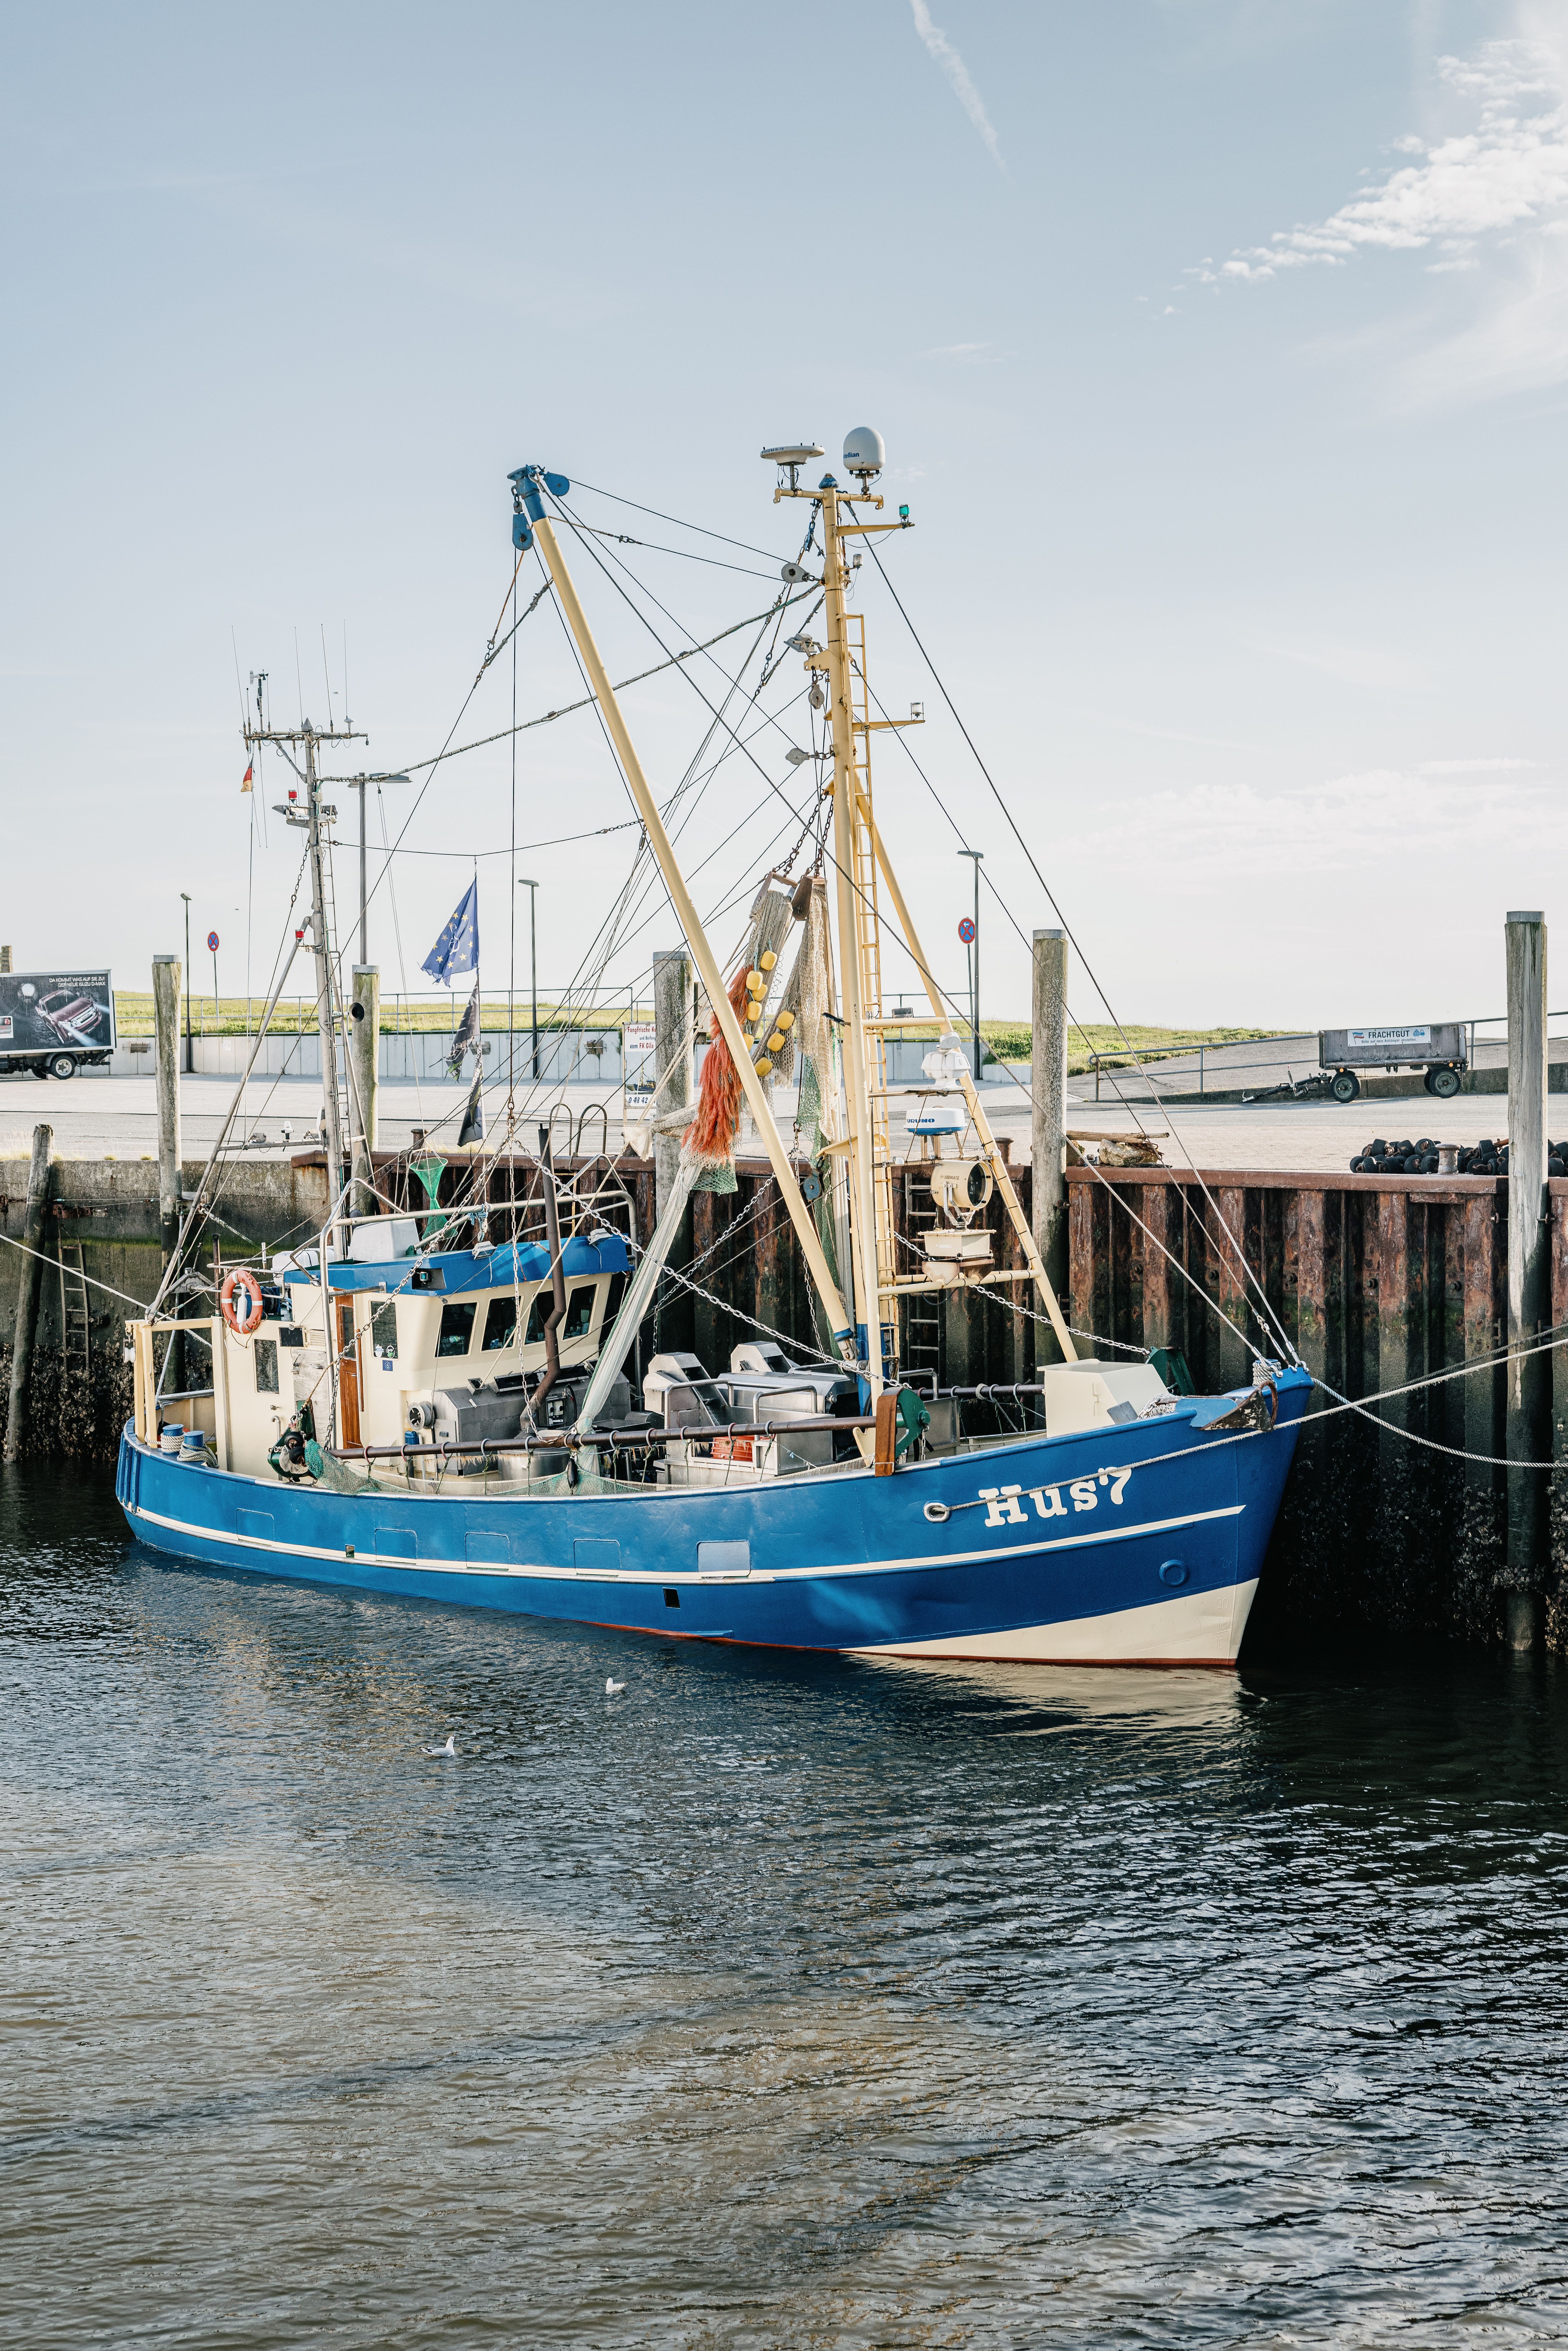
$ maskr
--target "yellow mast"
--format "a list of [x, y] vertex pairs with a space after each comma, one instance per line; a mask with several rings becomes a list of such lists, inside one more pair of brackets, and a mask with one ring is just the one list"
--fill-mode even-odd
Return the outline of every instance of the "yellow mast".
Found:
[[[820, 490], [823, 525], [825, 617], [833, 767], [832, 797], [834, 855], [845, 1086], [848, 1100], [852, 1211], [857, 1305], [865, 1323], [869, 1383], [874, 1397], [883, 1387], [881, 1295], [889, 1270], [881, 1262], [886, 1220], [877, 1196], [878, 1157], [886, 1165], [886, 1134], [879, 1134], [867, 1054], [866, 1019], [881, 1018], [879, 977], [875, 966], [874, 865], [860, 853], [862, 827], [852, 657], [844, 598], [849, 580], [835, 487]], [[874, 1048], [880, 1092], [880, 1042]], [[874, 951], [869, 970], [867, 946]]]
[[[882, 1309], [886, 1304], [896, 1347], [898, 1295], [925, 1285], [899, 1278], [893, 1213], [893, 1166], [885, 1112], [877, 877], [885, 881], [903, 939], [921, 975], [939, 1030], [950, 1026], [950, 1015], [914, 925], [872, 811], [870, 735], [921, 721], [871, 717], [862, 620], [844, 608], [850, 573], [842, 541], [909, 528], [906, 508], [895, 523], [844, 521], [840, 504], [883, 506], [869, 490], [871, 474], [881, 467], [881, 444], [867, 454], [860, 491], [842, 493], [829, 476], [815, 491], [798, 487], [798, 465], [808, 455], [804, 449], [768, 451], [790, 474], [774, 495], [820, 500], [823, 522], [826, 652], [807, 654], [807, 667], [828, 672], [832, 721], [834, 850], [846, 1081], [850, 1112], [849, 1155], [860, 1311], [866, 1316], [873, 1389], [883, 1384]], [[1066, 1361], [1077, 1361], [1075, 1347], [972, 1080], [966, 1071], [962, 1082], [969, 1116]], [[875, 1293], [876, 1314], [865, 1303]]]

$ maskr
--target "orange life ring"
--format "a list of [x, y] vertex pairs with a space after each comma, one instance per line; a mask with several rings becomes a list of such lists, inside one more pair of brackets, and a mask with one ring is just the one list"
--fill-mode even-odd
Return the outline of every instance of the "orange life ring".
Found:
[[[228, 1327], [241, 1336], [250, 1336], [264, 1319], [264, 1303], [260, 1285], [255, 1275], [246, 1269], [234, 1269], [225, 1278], [220, 1293], [221, 1312]], [[235, 1310], [235, 1292], [242, 1294], [246, 1310]]]

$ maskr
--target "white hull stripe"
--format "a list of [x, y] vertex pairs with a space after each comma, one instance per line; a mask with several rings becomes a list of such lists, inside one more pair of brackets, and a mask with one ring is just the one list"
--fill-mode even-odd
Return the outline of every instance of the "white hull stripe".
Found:
[[945, 1658], [1071, 1665], [1199, 1665], [1234, 1667], [1257, 1584], [1255, 1581], [1097, 1615], [982, 1634], [860, 1646], [849, 1654], [925, 1660]]
[[1106, 1529], [1094, 1533], [955, 1553], [911, 1556], [874, 1562], [852, 1562], [755, 1572], [748, 1576], [702, 1577], [695, 1569], [642, 1571], [625, 1569], [614, 1573], [498, 1561], [460, 1561], [379, 1554], [355, 1547], [351, 1559], [345, 1548], [311, 1545], [244, 1534], [181, 1520], [139, 1506], [130, 1515], [169, 1531], [249, 1552], [414, 1573], [488, 1577], [517, 1577], [580, 1583], [710, 1585], [718, 1582], [759, 1583], [787, 1580], [851, 1577], [1001, 1562], [1170, 1532], [1197, 1524], [1240, 1516], [1244, 1504]]

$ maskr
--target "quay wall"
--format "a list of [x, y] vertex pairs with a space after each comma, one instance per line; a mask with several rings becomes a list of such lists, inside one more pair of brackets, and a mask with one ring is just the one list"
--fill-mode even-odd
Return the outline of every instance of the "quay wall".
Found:
[[[1116, 1349], [1181, 1348], [1201, 1389], [1236, 1385], [1250, 1376], [1246, 1347], [1209, 1308], [1218, 1307], [1264, 1353], [1281, 1352], [1219, 1219], [1229, 1226], [1274, 1314], [1315, 1376], [1352, 1401], [1481, 1363], [1502, 1344], [1507, 1253], [1507, 1181], [1206, 1170], [1209, 1197], [1188, 1170], [1069, 1169], [1069, 1322]], [[1494, 1458], [1505, 1451], [1503, 1374], [1490, 1364], [1377, 1406], [1382, 1426], [1318, 1391], [1303, 1430], [1249, 1637], [1262, 1651], [1301, 1638], [1499, 1640], [1506, 1597], [1506, 1474]], [[110, 1460], [131, 1404], [123, 1319], [153, 1296], [162, 1266], [153, 1163], [57, 1159], [53, 1166], [26, 1451]], [[710, 1294], [697, 1297], [672, 1275], [641, 1333], [641, 1353], [688, 1347], [716, 1367], [758, 1328], [819, 1344], [800, 1249], [765, 1161], [739, 1161], [735, 1192], [696, 1194], [673, 1267]], [[1030, 1382], [1043, 1326], [1030, 1288], [1021, 1282], [916, 1298], [904, 1308], [903, 1360], [955, 1386]], [[320, 1152], [235, 1166], [219, 1199], [226, 1252], [299, 1243], [319, 1226], [328, 1200]], [[1550, 1647], [1568, 1650], [1568, 1512], [1554, 1478], [1550, 1556], [1538, 1565]], [[490, 1162], [484, 1179], [494, 1239], [505, 1239], [517, 1204], [538, 1199], [538, 1162], [520, 1155]], [[79, 1252], [83, 1271], [122, 1297], [90, 1289], [87, 1373], [65, 1328], [60, 1260]], [[1568, 1324], [1568, 1180], [1550, 1184], [1552, 1325]], [[911, 1268], [930, 1196], [913, 1171], [894, 1179], [894, 1221]], [[643, 1239], [655, 1223], [654, 1164], [628, 1156], [612, 1163]], [[20, 1257], [0, 1249], [0, 1423], [5, 1411]], [[28, 1163], [0, 1160], [0, 1221], [20, 1238]], [[394, 1201], [423, 1207], [404, 1156], [377, 1154], [377, 1183]], [[997, 1197], [983, 1211], [999, 1270], [1017, 1271], [1024, 1260]], [[1568, 1361], [1553, 1354], [1552, 1441], [1559, 1457], [1568, 1450]], [[454, 1156], [441, 1183], [441, 1205], [472, 1204], [476, 1170]], [[966, 1407], [976, 1434], [1018, 1420], [1019, 1405], [1004, 1398]], [[609, 1181], [603, 1161], [559, 1163], [561, 1175]], [[1013, 1176], [1027, 1216], [1030, 1170]], [[201, 1168], [188, 1162], [183, 1188], [193, 1191]]]
[[[1199, 1389], [1233, 1385], [1249, 1375], [1245, 1347], [1209, 1308], [1218, 1308], [1263, 1352], [1280, 1353], [1230, 1237], [1310, 1372], [1353, 1402], [1447, 1373], [1462, 1374], [1377, 1405], [1379, 1426], [1318, 1390], [1302, 1432], [1249, 1636], [1273, 1646], [1297, 1636], [1448, 1637], [1486, 1644], [1500, 1638], [1507, 1575], [1504, 1374], [1496, 1367], [1465, 1371], [1500, 1349], [1505, 1335], [1508, 1205], [1507, 1179], [1204, 1171], [1211, 1201], [1186, 1170], [1069, 1170], [1071, 1322], [1137, 1349], [1173, 1344], [1185, 1352]], [[1548, 1646], [1568, 1649], [1568, 1522], [1559, 1478], [1552, 1478], [1550, 1557], [1538, 1564]], [[1568, 1322], [1568, 1180], [1550, 1182], [1552, 1324]], [[1552, 1445], [1556, 1458], [1568, 1450], [1568, 1364], [1552, 1353]]]

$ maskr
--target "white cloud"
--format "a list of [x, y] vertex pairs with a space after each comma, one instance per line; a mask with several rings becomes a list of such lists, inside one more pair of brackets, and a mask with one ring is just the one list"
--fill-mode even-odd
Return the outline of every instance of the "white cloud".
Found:
[[1473, 268], [1484, 240], [1511, 240], [1526, 231], [1568, 227], [1568, 116], [1561, 62], [1541, 38], [1488, 42], [1472, 58], [1442, 57], [1437, 68], [1448, 90], [1472, 112], [1468, 127], [1431, 142], [1407, 136], [1395, 142], [1412, 159], [1322, 221], [1275, 232], [1268, 246], [1239, 249], [1219, 265], [1207, 260], [1186, 274], [1207, 285], [1267, 279], [1296, 267], [1344, 266], [1359, 254], [1375, 249], [1428, 252], [1432, 272]]
[[968, 119], [980, 136], [998, 170], [1005, 170], [997, 134], [978, 92], [959, 53], [949, 41], [945, 32], [934, 24], [925, 0], [910, 0], [916, 33], [933, 59], [938, 64]]
[[1011, 355], [1000, 345], [988, 341], [961, 342], [946, 346], [930, 348], [922, 354], [924, 358], [946, 360], [964, 365], [991, 365], [999, 363]]

